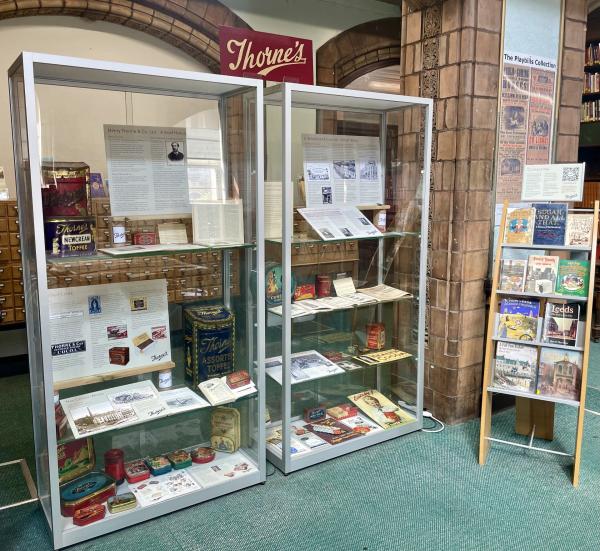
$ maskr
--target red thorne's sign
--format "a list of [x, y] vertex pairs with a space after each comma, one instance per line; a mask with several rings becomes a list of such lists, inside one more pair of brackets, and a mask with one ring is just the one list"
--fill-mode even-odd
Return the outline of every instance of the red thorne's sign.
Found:
[[312, 41], [299, 38], [253, 31], [245, 29], [230, 27], [220, 27], [220, 62], [222, 74], [259, 78], [272, 81], [284, 81], [308, 84], [313, 84], [313, 64]]

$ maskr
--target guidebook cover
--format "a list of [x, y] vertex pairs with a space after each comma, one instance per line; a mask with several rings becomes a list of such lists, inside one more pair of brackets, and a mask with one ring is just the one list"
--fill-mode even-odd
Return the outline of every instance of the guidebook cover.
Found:
[[532, 240], [535, 212], [535, 208], [513, 208], [508, 210], [507, 214], [505, 230], [505, 243], [510, 244], [531, 244]]
[[536, 339], [540, 304], [538, 300], [532, 299], [502, 299], [500, 307], [500, 313], [497, 334], [498, 337], [511, 339], [532, 341]]
[[582, 213], [569, 213], [567, 220], [566, 240], [565, 244], [568, 246], [583, 247], [590, 247], [591, 243], [594, 214]]
[[533, 255], [529, 256], [525, 290], [529, 292], [533, 292], [542, 294], [553, 293], [555, 288], [559, 257], [554, 256]]
[[533, 235], [533, 244], [538, 245], [564, 245], [565, 241], [565, 236], [568, 205], [565, 203], [534, 203], [535, 213], [535, 223]]
[[527, 260], [523, 259], [503, 259], [501, 265], [500, 282], [499, 289], [505, 291], [513, 291], [522, 292], [524, 289], [527, 264]]
[[558, 267], [558, 272], [556, 284], [556, 292], [560, 294], [585, 297], [588, 293], [590, 264], [589, 261], [580, 260], [560, 259]]
[[572, 351], [550, 348], [542, 348], [540, 356], [539, 369], [539, 373], [536, 393], [542, 395], [579, 400], [580, 387], [581, 383], [582, 353], [577, 351]]
[[561, 304], [552, 302], [548, 302], [546, 306], [542, 341], [548, 343], [575, 346], [577, 341], [577, 334], [580, 308], [578, 303], [569, 303]]
[[537, 362], [537, 347], [513, 343], [509, 343], [500, 341], [497, 344], [493, 386], [500, 388], [505, 388], [528, 392], [533, 392], [535, 385]]

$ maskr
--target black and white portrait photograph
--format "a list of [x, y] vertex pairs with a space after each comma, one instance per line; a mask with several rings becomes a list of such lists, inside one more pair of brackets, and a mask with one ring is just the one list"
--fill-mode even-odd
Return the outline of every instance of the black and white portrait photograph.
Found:
[[167, 164], [180, 164], [185, 159], [184, 150], [184, 143], [176, 141], [166, 142], [167, 158]]

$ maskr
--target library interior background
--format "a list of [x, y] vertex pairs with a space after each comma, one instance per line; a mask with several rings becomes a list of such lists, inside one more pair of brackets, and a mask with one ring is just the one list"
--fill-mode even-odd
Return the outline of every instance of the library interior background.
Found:
[[73, 550], [414, 550], [599, 549], [600, 542], [600, 250], [597, 246], [600, 210], [600, 0], [0, 0], [0, 164], [0, 550]]

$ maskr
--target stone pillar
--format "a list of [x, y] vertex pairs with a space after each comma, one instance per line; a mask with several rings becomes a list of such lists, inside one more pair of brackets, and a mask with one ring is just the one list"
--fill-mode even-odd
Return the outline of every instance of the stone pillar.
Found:
[[446, 0], [420, 10], [411, 10], [405, 2], [402, 18], [401, 69], [403, 94], [431, 97], [435, 99], [432, 159], [428, 312], [428, 338], [425, 362], [425, 405], [437, 416], [452, 424], [474, 416], [479, 412], [486, 312], [486, 296], [484, 288], [488, 267], [491, 212], [492, 173], [495, 146], [502, 9], [501, 0]]

